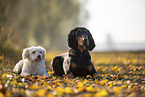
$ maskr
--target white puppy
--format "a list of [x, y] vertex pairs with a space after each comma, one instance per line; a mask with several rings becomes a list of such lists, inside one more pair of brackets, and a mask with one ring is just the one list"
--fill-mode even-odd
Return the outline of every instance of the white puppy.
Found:
[[15, 66], [13, 70], [13, 72], [20, 74], [21, 76], [32, 75], [38, 75], [48, 77], [48, 74], [44, 66], [45, 64], [45, 60], [46, 54], [45, 56], [46, 51], [43, 47], [39, 46], [38, 47], [32, 46], [33, 47], [29, 47], [23, 50], [22, 56], [23, 60], [20, 60]]

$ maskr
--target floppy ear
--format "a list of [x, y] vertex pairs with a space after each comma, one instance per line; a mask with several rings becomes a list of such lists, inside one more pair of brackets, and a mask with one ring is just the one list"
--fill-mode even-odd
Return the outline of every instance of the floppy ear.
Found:
[[76, 29], [72, 29], [68, 35], [68, 40], [67, 38], [68, 44], [68, 46], [74, 50], [78, 49], [77, 48], [77, 44], [78, 44], [76, 39], [75, 30]]
[[42, 50], [43, 48], [43, 53], [42, 56], [44, 60], [46, 57], [46, 51], [43, 47]]
[[23, 48], [22, 58], [25, 59], [27, 58], [28, 60], [29, 56], [29, 48], [25, 48], [24, 50]]
[[87, 30], [88, 32], [89, 46], [88, 47], [89, 51], [92, 51], [94, 49], [95, 45], [95, 44], [94, 40], [89, 30]]

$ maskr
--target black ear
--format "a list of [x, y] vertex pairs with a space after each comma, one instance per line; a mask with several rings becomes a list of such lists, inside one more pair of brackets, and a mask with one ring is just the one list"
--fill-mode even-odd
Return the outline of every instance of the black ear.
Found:
[[94, 40], [89, 30], [87, 30], [88, 32], [89, 46], [88, 47], [89, 51], [92, 51], [94, 49], [95, 45], [95, 44]]
[[77, 48], [77, 42], [75, 33], [75, 29], [72, 29], [68, 35], [68, 40], [67, 38], [68, 44], [68, 46], [74, 50], [78, 49]]

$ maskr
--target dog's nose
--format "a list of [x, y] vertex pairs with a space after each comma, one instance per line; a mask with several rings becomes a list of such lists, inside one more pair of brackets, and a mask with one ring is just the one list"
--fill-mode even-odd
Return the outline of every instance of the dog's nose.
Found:
[[83, 40], [86, 44], [87, 40], [85, 37]]
[[41, 58], [41, 56], [39, 55], [36, 57]]
[[87, 43], [87, 39], [85, 38], [83, 38], [84, 43]]
[[87, 45], [87, 38], [83, 38], [84, 45]]

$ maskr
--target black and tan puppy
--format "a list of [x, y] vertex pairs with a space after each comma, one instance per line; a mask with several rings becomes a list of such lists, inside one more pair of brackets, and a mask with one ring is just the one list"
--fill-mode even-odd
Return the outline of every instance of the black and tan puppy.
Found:
[[91, 57], [89, 53], [89, 51], [92, 51], [95, 46], [95, 44], [92, 36], [89, 30], [83, 27], [78, 27], [76, 28], [71, 30], [69, 34], [68, 35], [68, 45], [70, 48], [69, 52], [55, 57], [52, 61], [51, 63], [53, 70], [54, 73], [61, 76], [65, 74], [66, 75], [72, 78], [77, 76], [84, 77], [87, 75], [90, 75], [96, 78], [98, 77], [97, 73], [91, 61]]

